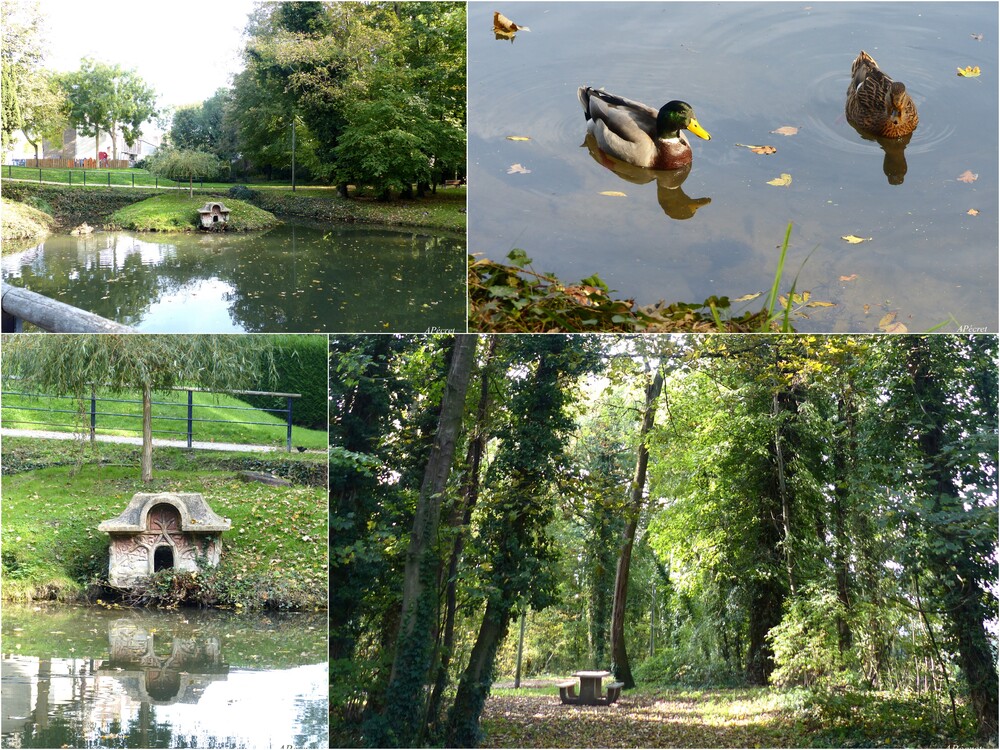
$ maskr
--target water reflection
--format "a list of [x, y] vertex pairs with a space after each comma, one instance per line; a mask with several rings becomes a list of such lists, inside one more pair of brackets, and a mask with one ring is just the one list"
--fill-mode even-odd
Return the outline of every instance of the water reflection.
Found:
[[227, 332], [422, 331], [431, 326], [465, 328], [465, 243], [460, 237], [384, 228], [292, 223], [261, 233], [168, 234], [100, 232], [84, 236], [54, 235], [22, 252], [3, 256], [2, 269], [4, 280], [147, 332]]
[[864, 140], [877, 142], [884, 152], [883, 165], [883, 171], [890, 185], [902, 185], [908, 168], [905, 153], [906, 148], [912, 138], [912, 134], [897, 138], [890, 138], [872, 135], [852, 125], [852, 126]]
[[26, 608], [8, 605], [3, 613], [2, 746], [7, 747], [239, 747], [251, 746], [325, 747], [327, 743], [327, 682], [325, 627], [323, 615], [250, 616], [199, 612], [110, 612], [95, 608], [69, 607]]
[[655, 181], [657, 185], [657, 201], [664, 212], [670, 219], [683, 220], [691, 218], [700, 207], [711, 203], [711, 198], [705, 197], [694, 199], [687, 195], [681, 186], [691, 172], [691, 163], [674, 170], [655, 170], [637, 167], [607, 154], [599, 148], [594, 134], [588, 131], [584, 144], [593, 159], [622, 179], [633, 184], [641, 185]]

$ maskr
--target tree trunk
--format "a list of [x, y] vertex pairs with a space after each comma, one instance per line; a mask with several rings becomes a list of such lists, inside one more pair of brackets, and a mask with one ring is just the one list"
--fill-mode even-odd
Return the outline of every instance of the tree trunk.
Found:
[[624, 683], [624, 690], [636, 687], [630, 667], [624, 635], [624, 630], [631, 557], [638, 523], [644, 501], [644, 492], [649, 455], [648, 444], [648, 435], [652, 428], [655, 416], [656, 402], [662, 390], [663, 380], [662, 371], [657, 371], [652, 381], [647, 386], [635, 472], [631, 487], [631, 494], [627, 512], [626, 524], [616, 570], [612, 611], [611, 636], [612, 668], [617, 680]]
[[785, 564], [790, 593], [794, 598], [796, 591], [792, 552], [791, 510], [789, 492], [787, 485], [786, 466], [783, 443], [783, 421], [786, 410], [785, 400], [789, 394], [776, 390], [772, 398], [773, 444], [773, 455], [776, 474], [776, 485], [781, 505], [781, 516], [783, 536], [782, 544]]
[[491, 687], [496, 652], [507, 632], [510, 619], [510, 611], [490, 600], [470, 656], [469, 664], [461, 677], [455, 701], [449, 714], [446, 747], [464, 748], [477, 746], [480, 738], [479, 727], [479, 718]]
[[490, 364], [494, 356], [498, 340], [497, 336], [489, 336], [487, 347], [480, 373], [480, 393], [473, 436], [468, 445], [466, 460], [466, 474], [459, 502], [454, 507], [450, 525], [457, 530], [448, 566], [443, 583], [446, 591], [446, 613], [441, 643], [438, 672], [432, 692], [428, 712], [431, 722], [437, 722], [442, 696], [448, 682], [448, 671], [454, 645], [454, 627], [457, 608], [457, 579], [458, 567], [463, 554], [467, 528], [471, 521], [472, 513], [478, 501], [481, 465], [489, 435], [487, 424], [490, 403], [489, 394]]
[[141, 482], [148, 483], [152, 482], [152, 451], [153, 445], [152, 440], [151, 417], [151, 390], [149, 385], [143, 385], [142, 422], [141, 480]]
[[455, 337], [437, 431], [423, 479], [405, 560], [401, 626], [387, 693], [387, 737], [379, 739], [396, 747], [414, 747], [425, 718], [425, 685], [431, 668], [438, 611], [436, 582], [440, 564], [434, 549], [440, 518], [441, 499], [445, 490], [464, 413], [466, 391], [471, 375], [477, 340], [475, 334], [460, 334]]

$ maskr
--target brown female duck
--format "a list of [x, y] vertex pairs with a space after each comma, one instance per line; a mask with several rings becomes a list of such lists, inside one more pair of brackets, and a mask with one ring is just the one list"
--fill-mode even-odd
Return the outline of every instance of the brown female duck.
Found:
[[581, 87], [577, 93], [588, 123], [588, 130], [592, 132], [600, 149], [611, 156], [635, 166], [660, 170], [681, 168], [692, 163], [691, 145], [680, 131], [686, 129], [703, 139], [710, 140], [710, 134], [700, 126], [690, 105], [681, 101], [670, 101], [658, 111], [644, 104], [589, 87]]
[[893, 80], [880, 70], [875, 60], [862, 50], [852, 65], [852, 78], [847, 92], [846, 115], [849, 122], [857, 128], [875, 135], [891, 138], [898, 138], [912, 133], [919, 123], [916, 108], [903, 83]]

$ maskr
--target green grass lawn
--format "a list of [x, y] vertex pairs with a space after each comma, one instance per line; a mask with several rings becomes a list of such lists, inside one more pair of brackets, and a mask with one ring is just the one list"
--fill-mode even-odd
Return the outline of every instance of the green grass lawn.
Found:
[[[228, 395], [194, 392], [193, 417], [213, 421], [193, 423], [193, 440], [201, 442], [234, 443], [282, 447], [286, 445], [287, 431], [284, 413], [251, 409], [246, 403]], [[79, 406], [72, 398], [38, 397], [15, 395], [4, 391], [0, 425], [11, 428], [71, 432], [90, 429], [90, 399], [82, 405], [86, 413], [81, 416], [78, 411]], [[153, 438], [186, 439], [187, 393], [180, 391], [153, 394]], [[97, 434], [132, 436], [141, 436], [141, 403], [124, 403], [97, 399]], [[328, 441], [326, 430], [313, 430], [293, 425], [292, 444], [314, 450], [327, 450]], [[99, 394], [99, 397], [135, 402], [142, 402], [139, 394]], [[4, 384], [12, 392], [21, 391], [14, 380]], [[61, 413], [41, 412], [33, 409], [61, 409]], [[55, 422], [59, 425], [28, 424], [32, 422]], [[254, 422], [263, 424], [240, 424], [240, 422]], [[101, 412], [128, 416], [111, 416]]]
[[[110, 218], [111, 224], [137, 231], [195, 231], [200, 223], [198, 209], [205, 204], [205, 197], [200, 195], [190, 196], [185, 193], [174, 192], [155, 196], [119, 209]], [[224, 205], [231, 211], [228, 223], [228, 229], [240, 231], [265, 229], [281, 222], [272, 214], [240, 199], [225, 198]]]
[[79, 468], [60, 466], [6, 475], [3, 484], [3, 599], [18, 601], [42, 598], [73, 600], [84, 592], [88, 583], [107, 574], [109, 536], [96, 530], [98, 523], [121, 513], [135, 492], [201, 492], [217, 514], [232, 519], [232, 530], [223, 534], [222, 568], [226, 577], [227, 594], [234, 605], [248, 608], [262, 595], [296, 608], [325, 607], [327, 583], [326, 549], [328, 501], [325, 487], [307, 486], [275, 487], [240, 480], [233, 471], [218, 469], [163, 469], [155, 471], [153, 483], [142, 484], [137, 465], [88, 464]]

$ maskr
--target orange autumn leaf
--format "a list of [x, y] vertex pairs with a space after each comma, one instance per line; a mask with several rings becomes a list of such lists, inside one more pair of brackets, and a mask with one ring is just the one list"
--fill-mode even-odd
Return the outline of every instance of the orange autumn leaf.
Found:
[[759, 154], [768, 155], [776, 153], [777, 149], [775, 147], [768, 145], [753, 145], [737, 143], [736, 146], [746, 148], [754, 153]]
[[519, 163], [517, 163], [510, 166], [507, 171], [507, 174], [529, 174], [531, 171]]
[[858, 274], [854, 273], [854, 274], [840, 276], [839, 279], [842, 282], [849, 282], [854, 281], [858, 279]]
[[979, 66], [968, 66], [965, 68], [958, 68], [958, 75], [964, 77], [976, 77], [980, 76], [981, 72]]
[[791, 136], [797, 134], [799, 130], [798, 127], [790, 126], [783, 126], [769, 132], [773, 134], [777, 134], [787, 136]]
[[975, 182], [978, 178], [978, 173], [972, 173], [971, 170], [967, 170], [955, 179], [966, 183], [970, 183]]
[[512, 21], [501, 13], [495, 11], [493, 19], [494, 31], [498, 32], [509, 33], [520, 31], [531, 31], [527, 26], [520, 26]]
[[974, 208], [970, 208], [967, 212], [968, 215], [974, 216], [978, 216], [980, 212], [979, 211], [979, 210]]

